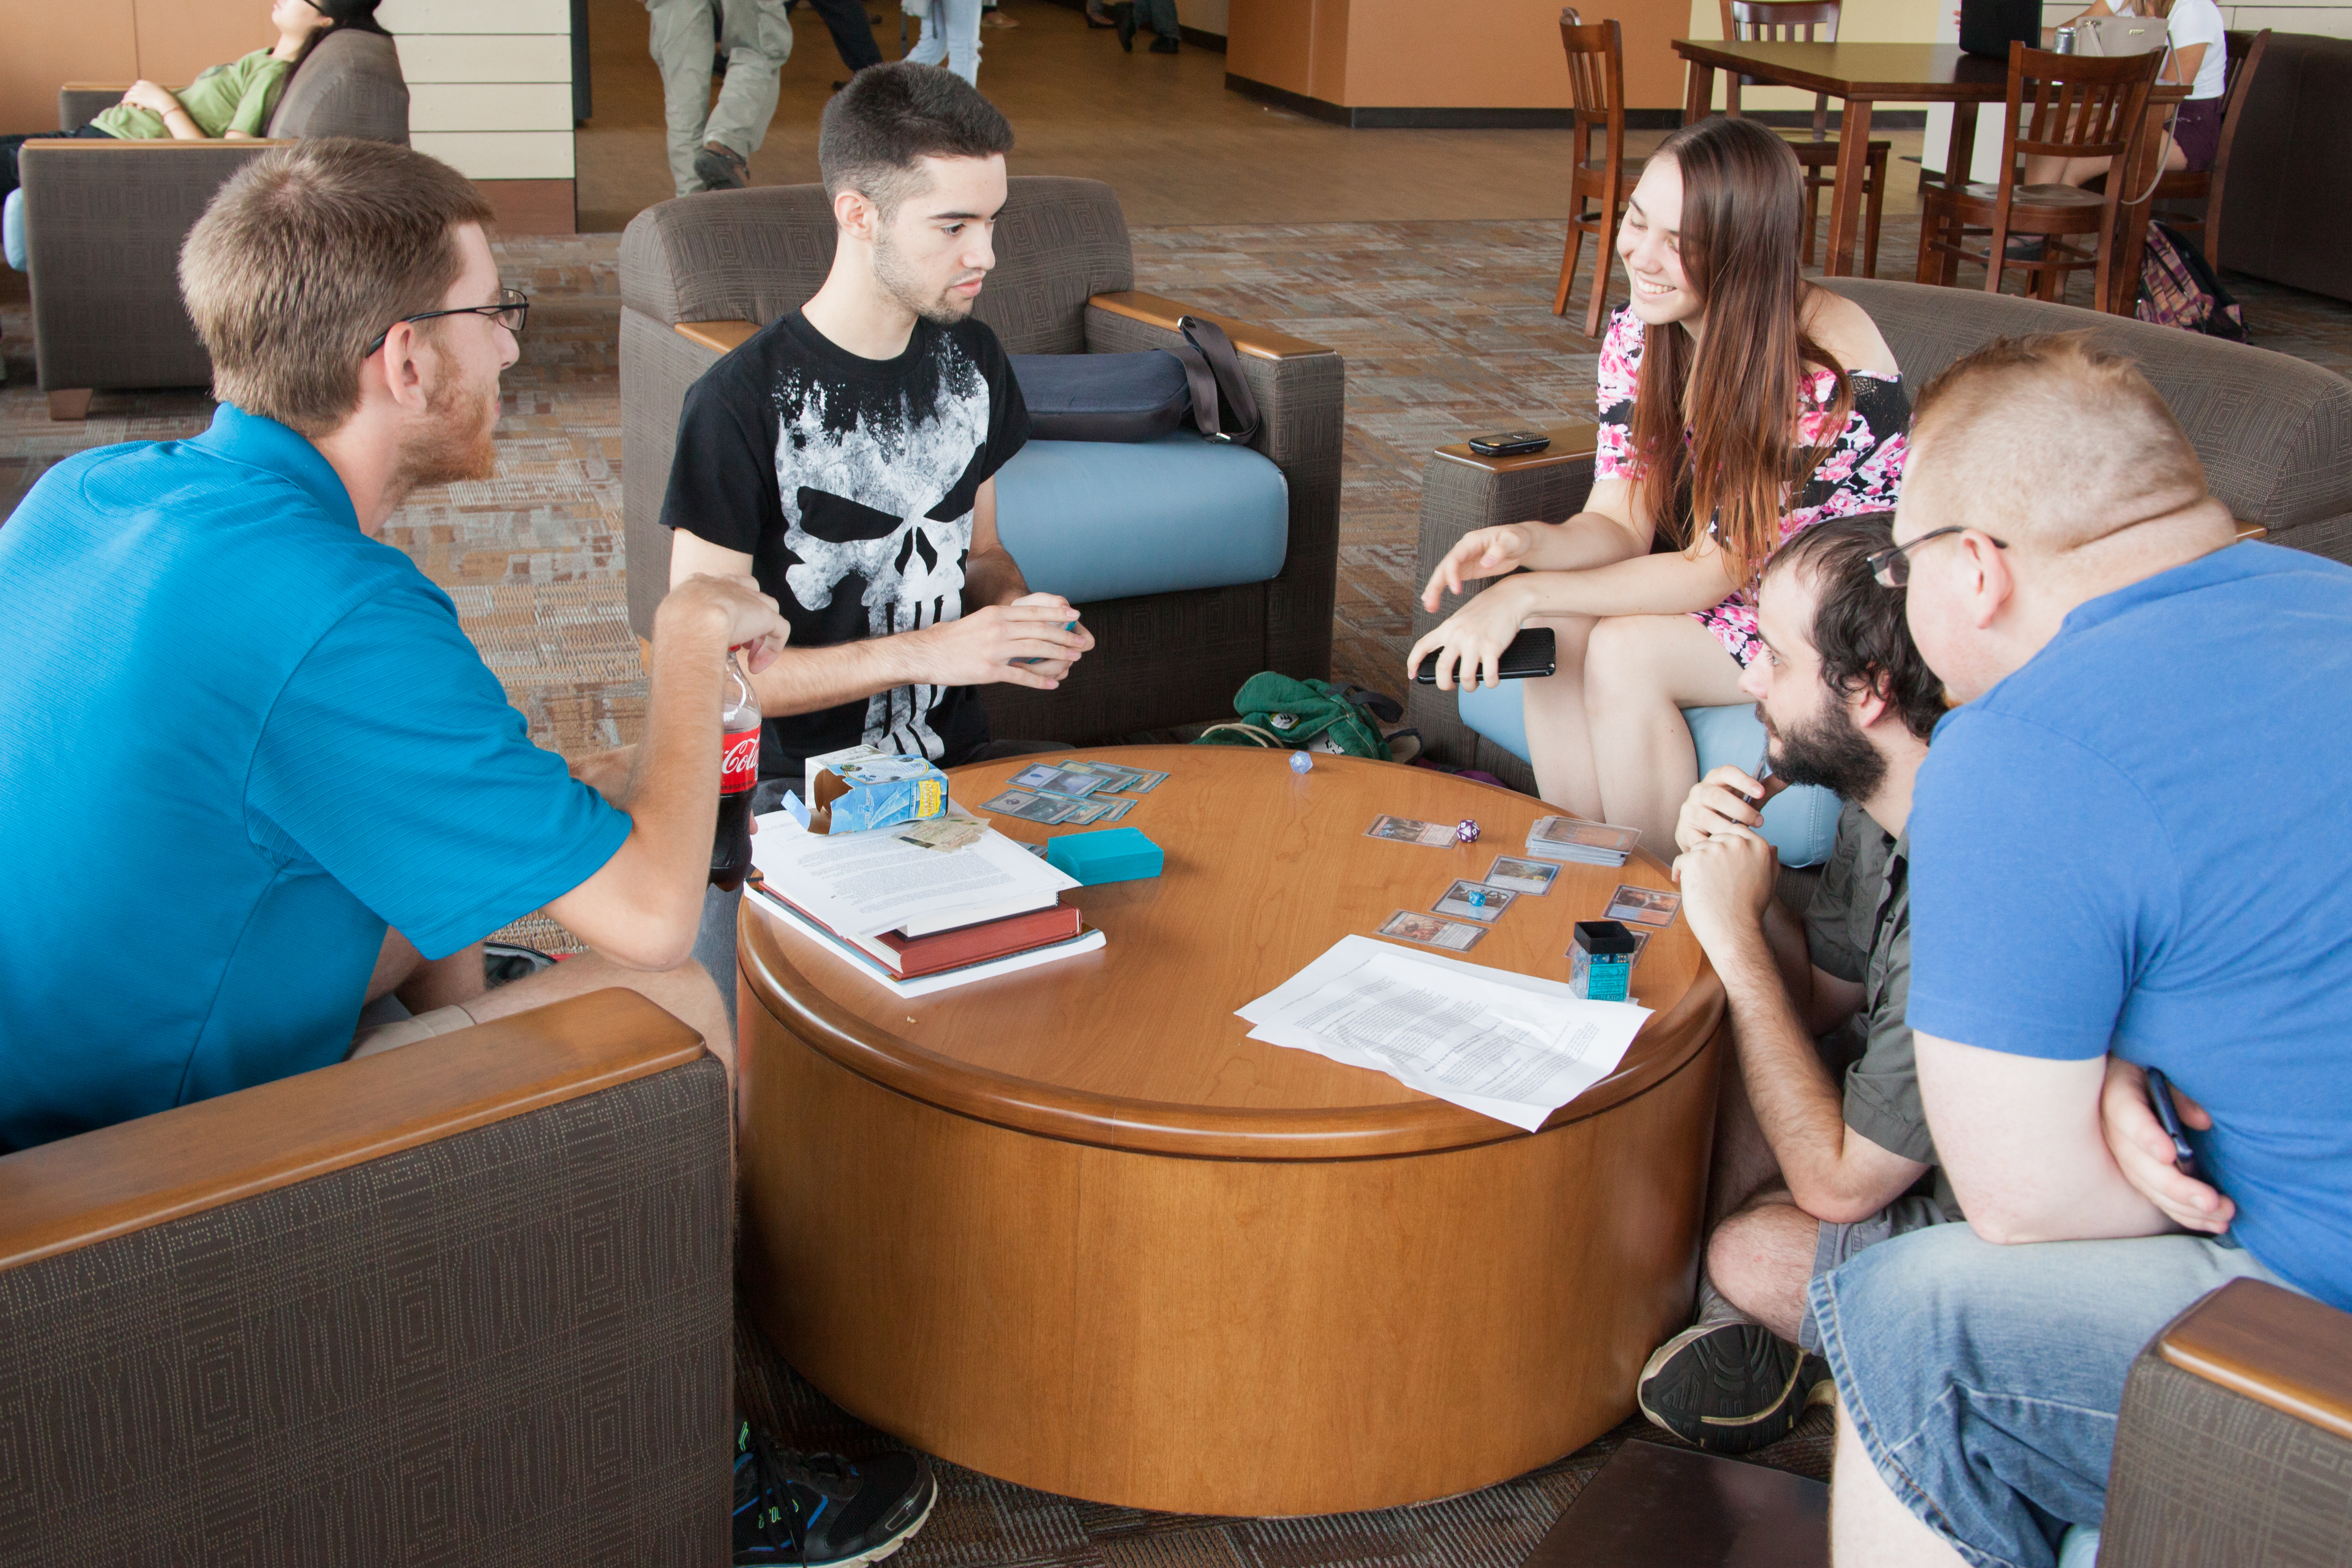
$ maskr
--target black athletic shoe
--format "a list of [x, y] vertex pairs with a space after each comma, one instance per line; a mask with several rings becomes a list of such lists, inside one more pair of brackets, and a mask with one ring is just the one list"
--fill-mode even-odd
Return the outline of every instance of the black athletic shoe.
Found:
[[708, 188], [714, 190], [740, 189], [749, 185], [748, 160], [730, 148], [717, 142], [709, 142], [696, 151], [693, 159], [693, 169]]
[[1110, 8], [1118, 37], [1124, 51], [1131, 52], [1137, 26], [1133, 0], [1116, 0]]
[[1830, 1382], [1829, 1369], [1820, 1357], [1803, 1352], [1733, 1308], [1711, 1289], [1703, 1285], [1700, 1321], [1663, 1344], [1644, 1364], [1636, 1396], [1641, 1412], [1653, 1423], [1709, 1452], [1743, 1454], [1778, 1441], [1798, 1422], [1818, 1387]]
[[922, 1527], [938, 1499], [937, 1482], [922, 1457], [900, 1450], [858, 1465], [835, 1455], [797, 1455], [776, 1450], [745, 1421], [740, 1422], [735, 1468], [732, 1563], [739, 1565], [793, 1565], [796, 1568], [845, 1568], [887, 1559]]
[[1171, 55], [1181, 52], [1178, 40], [1171, 37], [1160, 37], [1155, 38], [1150, 47], [1150, 52], [1154, 54]]

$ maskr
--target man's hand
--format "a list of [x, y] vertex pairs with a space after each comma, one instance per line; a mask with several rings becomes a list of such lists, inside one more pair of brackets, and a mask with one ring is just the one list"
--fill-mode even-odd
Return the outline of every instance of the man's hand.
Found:
[[1423, 607], [1433, 615], [1439, 608], [1441, 586], [1454, 595], [1462, 595], [1464, 580], [1496, 577], [1517, 569], [1535, 546], [1537, 523], [1493, 526], [1473, 531], [1458, 541], [1434, 571], [1423, 595]]
[[[1084, 625], [1066, 630], [1077, 615], [1065, 599], [1038, 593], [1004, 605], [987, 605], [950, 621], [904, 635], [921, 643], [922, 682], [945, 686], [972, 686], [1001, 682], [1053, 690], [1072, 663], [1095, 645]], [[1040, 660], [1034, 664], [1015, 663], [1024, 658]]]
[[1677, 857], [1672, 870], [1684, 894], [1683, 911], [1696, 935], [1718, 967], [1743, 943], [1751, 943], [1765, 959], [1763, 921], [1775, 889], [1778, 854], [1770, 844], [1748, 828], [1727, 825], [1723, 830], [1706, 837]]
[[[2100, 1106], [2102, 1130], [2118, 1169], [2137, 1191], [2185, 1230], [2219, 1235], [2227, 1229], [2234, 1216], [2234, 1203], [2210, 1185], [2179, 1172], [2171, 1139], [2157, 1118], [2147, 1098], [2145, 1074], [2140, 1068], [2111, 1055], [2107, 1059]], [[2173, 1087], [2173, 1100], [2183, 1124], [2203, 1131], [2213, 1125], [2209, 1112]]]
[[726, 647], [749, 647], [745, 667], [753, 673], [765, 668], [785, 645], [791, 631], [775, 600], [759, 590], [753, 578], [696, 574], [675, 585], [656, 609], [655, 643], [659, 647], [663, 619], [677, 616], [713, 616], [723, 625]]
[[1499, 658], [1527, 619], [1527, 609], [1517, 578], [1489, 586], [1422, 638], [1410, 652], [1404, 668], [1407, 679], [1412, 679], [1423, 658], [1433, 650], [1438, 655], [1434, 679], [1439, 690], [1500, 685]]
[[640, 748], [632, 745], [586, 754], [572, 760], [567, 766], [572, 776], [596, 790], [611, 805], [625, 811], [628, 806], [634, 771]]
[[1678, 850], [1686, 852], [1704, 840], [1735, 828], [1754, 829], [1761, 824], [1761, 805], [1788, 786], [1786, 781], [1776, 777], [1760, 783], [1738, 768], [1725, 764], [1711, 771], [1691, 790], [1678, 815], [1675, 837]]

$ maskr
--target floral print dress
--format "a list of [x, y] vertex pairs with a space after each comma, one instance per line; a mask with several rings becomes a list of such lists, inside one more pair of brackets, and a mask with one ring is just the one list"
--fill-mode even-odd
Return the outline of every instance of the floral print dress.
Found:
[[[1802, 385], [1796, 438], [1801, 447], [1831, 449], [1780, 521], [1781, 543], [1818, 520], [1893, 509], [1899, 494], [1911, 411], [1899, 378], [1852, 372], [1853, 405], [1843, 430], [1833, 434], [1828, 429], [1835, 391], [1835, 376], [1821, 369]], [[1643, 324], [1628, 306], [1615, 311], [1599, 357], [1596, 392], [1600, 424], [1594, 469], [1596, 481], [1614, 475], [1638, 481], [1643, 473], [1631, 447], [1631, 426], [1643, 350]], [[1710, 609], [1693, 613], [1744, 669], [1760, 650], [1753, 594], [1744, 585]]]

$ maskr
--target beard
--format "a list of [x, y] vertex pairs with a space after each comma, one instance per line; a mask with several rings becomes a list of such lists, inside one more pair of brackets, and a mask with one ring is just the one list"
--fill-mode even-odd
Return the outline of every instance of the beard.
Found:
[[977, 300], [955, 296], [944, 289], [926, 293], [926, 286], [886, 232], [876, 235], [873, 265], [877, 280], [898, 302], [922, 319], [938, 325], [951, 325], [970, 316]]
[[1792, 784], [1821, 785], [1844, 800], [1859, 802], [1872, 795], [1885, 780], [1887, 762], [1870, 743], [1842, 703], [1832, 702], [1821, 718], [1810, 723], [1780, 729], [1758, 706], [1758, 715], [1768, 731], [1768, 758], [1774, 773]]
[[487, 391], [462, 385], [446, 357], [441, 363], [445, 374], [428, 395], [425, 424], [404, 446], [394, 468], [391, 487], [395, 505], [418, 488], [491, 477], [495, 465], [494, 434], [499, 396], [494, 386]]

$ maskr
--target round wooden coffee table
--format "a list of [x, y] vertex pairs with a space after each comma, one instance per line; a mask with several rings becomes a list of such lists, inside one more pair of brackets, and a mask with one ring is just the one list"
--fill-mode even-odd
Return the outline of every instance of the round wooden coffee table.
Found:
[[[1656, 1011], [1616, 1072], [1530, 1133], [1410, 1090], [1387, 1076], [1252, 1040], [1233, 1009], [1272, 989], [1349, 932], [1370, 933], [1395, 910], [1426, 910], [1455, 877], [1480, 877], [1547, 809], [1533, 798], [1412, 767], [1327, 757], [1298, 777], [1282, 754], [1201, 746], [1083, 751], [1172, 775], [1124, 818], [1163, 847], [1163, 876], [1066, 894], [1108, 939], [1105, 951], [904, 1003], [796, 931], [746, 910], [739, 942], [743, 1271], [758, 1321], [792, 1364], [842, 1406], [917, 1447], [1006, 1480], [1092, 1500], [1184, 1512], [1300, 1515], [1402, 1504], [1490, 1485], [1576, 1448], [1627, 1416], [1645, 1355], [1685, 1319], [1693, 1286], [1715, 1097], [1721, 990], [1681, 920], [1651, 942], [1633, 978], [1636, 999]], [[1573, 921], [1596, 918], [1618, 882], [1671, 886], [1657, 863], [1638, 855], [1622, 868], [1566, 865], [1547, 897], [1520, 897], [1467, 960], [1562, 980]], [[1482, 824], [1476, 845], [1431, 848], [1362, 837], [1376, 814]], [[958, 770], [956, 798], [976, 807], [1030, 758]], [[1057, 831], [996, 817], [1006, 835], [1035, 842]]]

